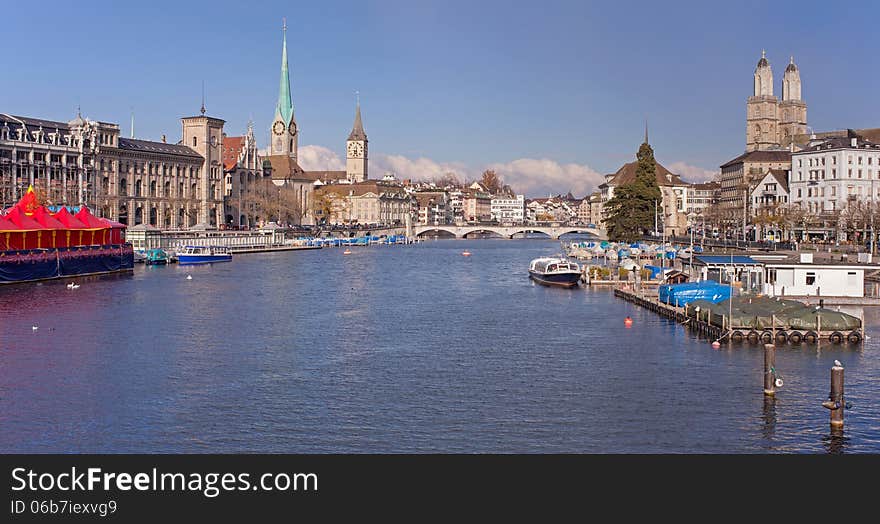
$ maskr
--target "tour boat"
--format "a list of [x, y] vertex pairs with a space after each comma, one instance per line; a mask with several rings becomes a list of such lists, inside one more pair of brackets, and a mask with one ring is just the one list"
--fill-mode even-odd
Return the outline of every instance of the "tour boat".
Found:
[[225, 246], [186, 246], [182, 250], [177, 252], [177, 259], [179, 264], [194, 264], [220, 262], [231, 261], [232, 255]]
[[145, 253], [145, 265], [166, 265], [169, 260], [168, 254], [162, 249], [157, 248], [149, 250]]
[[578, 264], [570, 261], [564, 258], [548, 257], [533, 259], [529, 267], [529, 274], [530, 278], [543, 285], [568, 287], [576, 287], [582, 275]]

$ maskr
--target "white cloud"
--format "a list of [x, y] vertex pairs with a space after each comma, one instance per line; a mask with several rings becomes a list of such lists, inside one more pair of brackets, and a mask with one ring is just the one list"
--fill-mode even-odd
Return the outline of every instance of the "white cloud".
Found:
[[[484, 169], [494, 169], [515, 192], [531, 197], [539, 197], [570, 192], [577, 197], [581, 197], [593, 191], [604, 181], [604, 177], [589, 166], [575, 163], [562, 164], [550, 159], [539, 159], [523, 158], [504, 163], [496, 162], [477, 169], [460, 162], [439, 162], [426, 157], [412, 159], [402, 155], [377, 154], [369, 161], [370, 178], [380, 178], [387, 173], [394, 173], [397, 178], [418, 181], [430, 180], [451, 172], [464, 182], [478, 179]], [[299, 164], [306, 170], [345, 170], [345, 163], [336, 152], [326, 147], [315, 145], [299, 146]]]
[[[298, 146], [298, 163], [305, 171], [326, 171], [345, 170], [345, 166], [344, 162], [337, 153], [330, 149], [322, 146], [313, 145]], [[269, 147], [259, 150], [259, 154], [264, 157], [269, 155]]]
[[431, 159], [423, 157], [411, 159], [401, 155], [377, 155], [376, 158], [370, 160], [369, 170], [372, 178], [379, 178], [390, 171], [399, 179], [426, 180], [430, 180], [450, 172], [454, 173], [463, 181], [476, 176], [475, 171], [468, 169], [464, 164], [455, 162], [437, 162]]
[[325, 147], [316, 145], [306, 145], [298, 147], [298, 163], [305, 171], [323, 171], [327, 170], [332, 171], [345, 170], [345, 164], [335, 151]]
[[666, 166], [671, 172], [680, 176], [684, 181], [694, 183], [699, 183], [712, 181], [715, 176], [721, 172], [717, 171], [709, 170], [688, 164], [682, 161], [678, 161]]
[[553, 194], [565, 194], [570, 191], [574, 196], [580, 198], [594, 191], [598, 185], [604, 182], [604, 177], [589, 166], [575, 163], [561, 164], [553, 160], [524, 158], [505, 163], [497, 163], [491, 164], [487, 167], [496, 171], [501, 177], [515, 192], [524, 194], [528, 197], [541, 197]]

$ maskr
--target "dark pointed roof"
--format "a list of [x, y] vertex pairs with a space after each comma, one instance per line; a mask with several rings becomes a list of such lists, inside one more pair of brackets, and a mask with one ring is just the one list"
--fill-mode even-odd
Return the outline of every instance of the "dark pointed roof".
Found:
[[764, 50], [762, 50], [762, 56], [757, 65], [757, 68], [768, 67], [769, 67], [769, 63], [767, 59], [766, 58], [766, 54]]
[[367, 138], [366, 134], [363, 127], [359, 102], [356, 109], [356, 114], [354, 123], [353, 128], [347, 140], [366, 140]]
[[793, 55], [790, 59], [790, 63], [788, 65], [785, 70], [785, 72], [795, 72], [799, 71], [793, 60]]

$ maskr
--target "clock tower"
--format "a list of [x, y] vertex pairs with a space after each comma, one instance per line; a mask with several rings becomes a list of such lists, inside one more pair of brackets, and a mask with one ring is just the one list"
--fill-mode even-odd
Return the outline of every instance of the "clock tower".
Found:
[[293, 159], [297, 160], [298, 142], [298, 129], [295, 121], [294, 112], [291, 96], [286, 41], [286, 18], [283, 24], [283, 37], [281, 71], [278, 102], [276, 108], [275, 116], [270, 129], [270, 155], [287, 155]]
[[353, 182], [361, 182], [367, 179], [368, 173], [368, 143], [367, 136], [364, 130], [362, 122], [359, 101], [358, 100], [353, 128], [346, 142], [346, 177]]

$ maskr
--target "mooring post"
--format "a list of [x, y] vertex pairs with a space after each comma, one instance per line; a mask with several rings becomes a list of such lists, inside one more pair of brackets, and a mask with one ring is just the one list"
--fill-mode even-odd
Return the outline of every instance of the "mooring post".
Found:
[[765, 344], [764, 347], [764, 382], [763, 380], [764, 395], [770, 396], [774, 396], [776, 391], [775, 386], [775, 344]]
[[842, 365], [839, 361], [835, 361], [834, 365], [831, 369], [831, 388], [828, 399], [821, 405], [830, 410], [830, 423], [832, 427], [842, 427], [844, 424], [844, 411], [845, 407], [844, 390], [844, 369]]

